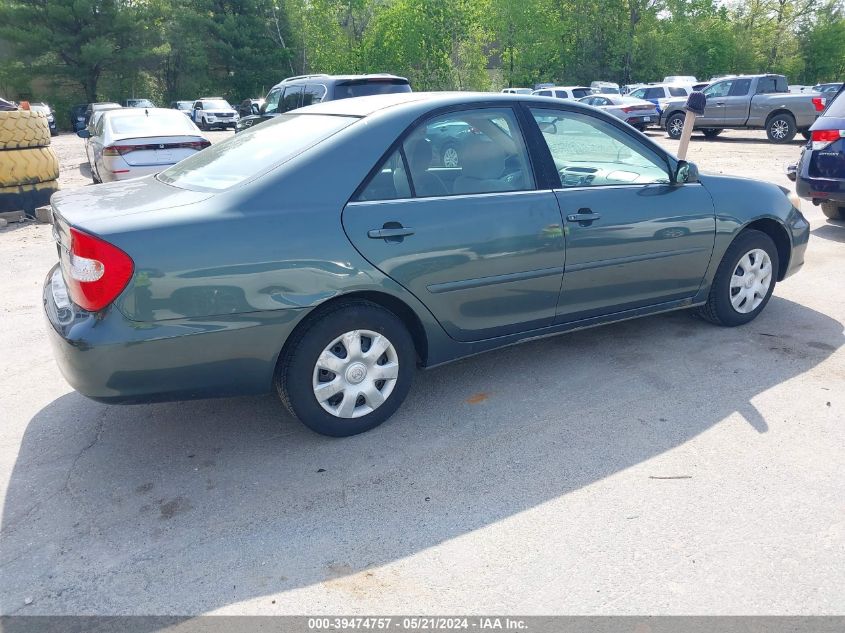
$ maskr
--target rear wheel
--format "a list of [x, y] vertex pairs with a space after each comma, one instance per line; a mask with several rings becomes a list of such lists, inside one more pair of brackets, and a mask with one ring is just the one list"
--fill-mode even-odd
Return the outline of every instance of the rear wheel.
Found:
[[837, 220], [845, 220], [845, 206], [835, 202], [822, 202], [821, 207], [822, 211], [828, 219]]
[[666, 124], [666, 131], [670, 138], [675, 139], [679, 139], [682, 133], [685, 119], [685, 115], [680, 113], [675, 113], [668, 118]]
[[401, 405], [409, 390], [415, 369], [416, 352], [411, 337], [401, 320], [393, 313], [375, 304], [363, 301], [337, 303], [311, 322], [297, 337], [281, 362], [276, 378], [277, 391], [289, 411], [315, 432], [336, 437], [350, 436], [372, 429], [387, 420]]
[[781, 113], [770, 118], [766, 125], [766, 131], [768, 139], [774, 143], [785, 143], [791, 141], [797, 133], [795, 119], [791, 114]]
[[705, 138], [712, 139], [717, 137], [724, 131], [721, 129], [712, 128], [708, 128], [703, 130], [703, 135], [704, 133]]
[[698, 315], [706, 320], [719, 325], [732, 327], [748, 323], [759, 315], [768, 303], [775, 286], [779, 263], [777, 249], [771, 238], [765, 233], [755, 230], [744, 230], [733, 242], [727, 250], [718, 268], [710, 290], [707, 303], [697, 310]]

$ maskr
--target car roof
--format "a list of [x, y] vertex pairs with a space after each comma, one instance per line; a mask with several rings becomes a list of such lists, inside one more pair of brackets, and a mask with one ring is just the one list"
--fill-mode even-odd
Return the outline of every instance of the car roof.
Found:
[[358, 74], [340, 75], [318, 74], [304, 75], [289, 77], [284, 79], [273, 86], [275, 88], [284, 85], [304, 83], [330, 83], [332, 84], [343, 81], [350, 81], [372, 79], [385, 79], [398, 80], [408, 82], [408, 78], [386, 73], [371, 73], [369, 74]]
[[538, 89], [539, 90], [566, 90], [583, 89], [588, 90], [592, 89], [588, 86], [578, 85], [554, 85], [556, 86], [551, 86]]
[[423, 114], [434, 109], [452, 106], [471, 106], [475, 104], [500, 104], [506, 106], [523, 101], [530, 102], [560, 105], [562, 100], [556, 98], [527, 94], [494, 93], [486, 92], [422, 92], [394, 93], [326, 101], [295, 110], [292, 114], [321, 114], [341, 116], [366, 117], [386, 110], [397, 111], [418, 111]]

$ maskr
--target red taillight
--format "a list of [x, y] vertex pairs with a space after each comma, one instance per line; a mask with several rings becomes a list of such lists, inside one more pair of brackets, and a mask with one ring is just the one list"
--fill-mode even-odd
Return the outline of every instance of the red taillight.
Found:
[[816, 111], [820, 112], [824, 110], [826, 105], [826, 97], [815, 97], [811, 99]]
[[811, 132], [812, 149], [822, 149], [831, 143], [838, 140], [844, 136], [845, 136], [845, 130], [816, 130]]
[[625, 107], [621, 108], [624, 113], [630, 113], [633, 109], [633, 107], [629, 106], [627, 107]]
[[84, 309], [93, 312], [101, 310], [107, 306], [123, 291], [133, 274], [134, 264], [132, 260], [125, 252], [103, 240], [74, 228], [70, 228], [70, 244], [66, 258], [63, 258], [63, 272], [71, 300]]
[[111, 145], [103, 148], [103, 156], [116, 156], [125, 154], [133, 151], [138, 148], [133, 146], [125, 145]]
[[167, 147], [179, 148], [183, 148], [194, 149], [199, 151], [208, 147], [212, 144], [208, 141], [205, 140], [201, 141], [189, 142], [178, 144], [170, 145]]

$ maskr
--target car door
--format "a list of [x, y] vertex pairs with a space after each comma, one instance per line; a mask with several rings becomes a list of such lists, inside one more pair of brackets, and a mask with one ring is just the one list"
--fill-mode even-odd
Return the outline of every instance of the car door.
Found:
[[716, 82], [712, 84], [702, 91], [707, 96], [704, 114], [697, 117], [696, 122], [696, 127], [712, 127], [716, 128], [725, 126], [725, 109], [727, 97], [730, 93], [734, 83], [734, 79], [729, 79]]
[[105, 118], [104, 114], [100, 114], [96, 119], [91, 131], [91, 136], [88, 140], [86, 148], [89, 155], [89, 164], [92, 170], [96, 174], [99, 179], [102, 179], [103, 163], [102, 159], [105, 140]]
[[[488, 107], [468, 109], [432, 117], [419, 123], [375, 170], [343, 212], [343, 225], [352, 243], [371, 263], [415, 295], [431, 311], [451, 337], [461, 341], [473, 341], [549, 325], [554, 318], [564, 261], [562, 221], [554, 193], [550, 189], [538, 190], [517, 116], [512, 107]], [[472, 131], [462, 138], [460, 166], [441, 167], [427, 130], [462, 127]]]
[[192, 119], [196, 125], [200, 125], [203, 107], [201, 100], [194, 103], [193, 108], [192, 115]]
[[647, 144], [616, 124], [588, 113], [531, 107], [532, 118], [538, 123], [561, 184], [555, 191], [564, 221], [566, 260], [556, 320], [566, 322], [693, 297], [699, 289], [710, 260], [715, 238], [715, 218], [712, 200], [702, 185], [697, 183], [676, 185], [670, 183], [669, 163], [659, 149]]
[[303, 85], [292, 85], [286, 87], [279, 105], [279, 112], [282, 113], [288, 112], [300, 108], [302, 99], [304, 87]]
[[723, 124], [727, 127], [734, 125], [741, 125], [745, 124], [748, 118], [750, 100], [749, 95], [751, 84], [751, 78], [737, 78], [733, 82], [730, 90], [727, 96], [720, 99], [724, 102], [723, 113]]

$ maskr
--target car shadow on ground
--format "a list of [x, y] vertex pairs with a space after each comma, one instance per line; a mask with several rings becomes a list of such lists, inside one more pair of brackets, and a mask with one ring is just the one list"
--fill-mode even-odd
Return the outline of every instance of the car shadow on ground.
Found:
[[[274, 396], [149, 405], [105, 406], [70, 392], [44, 407], [28, 424], [5, 497], [0, 550], [0, 591], [3, 613], [22, 612], [25, 596], [35, 598], [24, 613], [201, 613], [241, 601], [319, 583], [354, 595], [403, 581], [378, 568], [500, 521], [670, 451], [738, 412], [758, 433], [767, 433], [768, 423], [750, 402], [758, 395], [814, 368], [843, 344], [842, 324], [809, 308], [775, 297], [758, 320], [742, 328], [719, 328], [677, 313], [597, 328], [505, 349], [419, 374], [404, 407], [389, 422], [369, 433], [342, 440], [320, 437], [285, 415]], [[436, 586], [437, 577], [404, 580]]]
[[811, 231], [812, 235], [825, 239], [841, 243], [845, 243], [845, 222], [828, 220], [826, 223], [819, 226]]
[[[761, 134], [759, 138], [750, 138], [746, 136], [738, 137], [730, 137], [730, 130], [726, 130], [721, 134], [713, 138], [708, 138], [699, 132], [694, 132], [691, 138], [692, 143], [700, 142], [715, 143], [756, 144], [761, 144], [772, 145], [773, 143], [767, 139], [764, 132], [760, 130]], [[793, 140], [786, 143], [779, 143], [782, 145], [803, 146], [808, 142], [799, 134]], [[669, 140], [668, 136], [664, 131], [655, 129], [649, 129], [646, 136], [655, 137], [661, 137], [664, 139]]]

